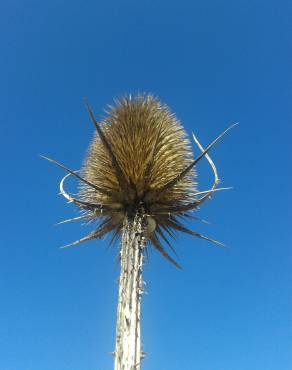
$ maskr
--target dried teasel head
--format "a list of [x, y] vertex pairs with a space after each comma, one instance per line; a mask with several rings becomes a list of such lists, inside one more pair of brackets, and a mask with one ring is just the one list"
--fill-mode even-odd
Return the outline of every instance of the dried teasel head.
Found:
[[[99, 238], [111, 232], [113, 236], [113, 240], [121, 235], [125, 217], [131, 217], [142, 210], [145, 216], [146, 224], [145, 234], [150, 244], [172, 263], [179, 267], [177, 263], [166, 251], [161, 242], [165, 243], [172, 249], [169, 238], [173, 237], [176, 231], [184, 232], [220, 245], [221, 243], [189, 229], [183, 225], [183, 219], [193, 217], [191, 211], [196, 209], [216, 191], [228, 188], [217, 188], [219, 180], [216, 168], [208, 153], [212, 146], [224, 136], [235, 124], [231, 126], [226, 130], [204, 149], [193, 134], [193, 138], [202, 153], [194, 160], [190, 143], [186, 133], [181, 124], [167, 106], [163, 105], [155, 98], [149, 95], [139, 95], [135, 97], [127, 96], [116, 101], [114, 106], [109, 107], [106, 118], [101, 122], [97, 122], [91, 108], [87, 105], [90, 116], [95, 126], [96, 131], [83, 165], [80, 171], [73, 171], [61, 164], [49, 158], [45, 158], [65, 169], [68, 173], [62, 180], [60, 184], [61, 194], [68, 200], [74, 203], [84, 211], [83, 215], [66, 221], [85, 219], [99, 221], [98, 227], [90, 234], [66, 246], [76, 245], [92, 239]], [[214, 182], [212, 188], [206, 191], [198, 192], [197, 188], [195, 166], [203, 157], [207, 159], [214, 173]], [[79, 179], [79, 190], [77, 199], [64, 190], [64, 182], [71, 174]]]

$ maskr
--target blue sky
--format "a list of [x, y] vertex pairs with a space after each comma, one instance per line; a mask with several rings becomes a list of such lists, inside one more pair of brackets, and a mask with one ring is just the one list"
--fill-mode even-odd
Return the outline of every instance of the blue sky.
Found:
[[[108, 370], [113, 368], [113, 360], [109, 354], [114, 348], [118, 267], [117, 248], [109, 249], [106, 241], [91, 242], [79, 248], [61, 251], [58, 247], [85, 234], [88, 229], [77, 224], [53, 226], [58, 221], [76, 214], [76, 210], [57, 195], [62, 171], [39, 158], [39, 153], [51, 156], [74, 168], [79, 168], [93, 131], [82, 100], [87, 96], [98, 116], [112, 99], [125, 93], [152, 92], [171, 107], [190, 134], [193, 130], [205, 145], [233, 121], [241, 122], [212, 152], [224, 186], [234, 186], [235, 190], [218, 194], [200, 210], [200, 216], [210, 221], [210, 226], [193, 222], [192, 228], [224, 242], [231, 248], [221, 249], [188, 236], [180, 236], [175, 244], [184, 270], [178, 271], [153, 251], [145, 270], [148, 294], [143, 298], [143, 345], [148, 354], [143, 370], [291, 370], [291, 228], [291, 64], [291, 16], [288, 2], [258, 1], [97, 1], [32, 1], [8, 0], [0, 3], [1, 79], [0, 91], [1, 175], [0, 323], [0, 370]], [[204, 189], [212, 182], [212, 175], [206, 163], [202, 161], [198, 167], [200, 189]]]

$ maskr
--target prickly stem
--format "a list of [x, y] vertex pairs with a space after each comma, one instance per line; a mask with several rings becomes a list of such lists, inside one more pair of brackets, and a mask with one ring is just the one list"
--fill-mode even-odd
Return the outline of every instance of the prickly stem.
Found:
[[115, 364], [114, 370], [141, 370], [141, 336], [140, 332], [141, 312], [141, 297], [143, 289], [142, 274], [144, 248], [146, 244], [145, 233], [145, 217], [143, 212], [137, 212], [134, 218], [126, 217], [124, 221], [120, 254], [121, 266], [121, 270], [119, 282], [119, 291], [116, 333]]

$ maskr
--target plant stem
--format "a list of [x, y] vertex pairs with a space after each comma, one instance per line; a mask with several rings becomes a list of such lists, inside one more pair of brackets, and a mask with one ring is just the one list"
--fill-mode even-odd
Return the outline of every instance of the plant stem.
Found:
[[145, 230], [145, 217], [143, 212], [137, 212], [133, 218], [126, 217], [124, 222], [120, 254], [121, 260], [121, 270], [119, 282], [119, 292], [117, 318], [116, 331], [115, 366], [114, 370], [140, 370], [141, 354], [141, 337], [140, 333], [141, 307], [141, 297], [143, 289], [142, 273], [143, 261], [143, 251], [146, 241], [144, 236]]

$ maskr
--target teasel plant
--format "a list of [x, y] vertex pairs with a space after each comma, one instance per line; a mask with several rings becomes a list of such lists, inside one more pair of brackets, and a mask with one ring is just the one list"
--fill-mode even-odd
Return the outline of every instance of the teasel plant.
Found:
[[[210, 149], [236, 124], [231, 125], [206, 147], [202, 146], [197, 137], [193, 133], [193, 139], [200, 153], [195, 159], [192, 153], [191, 143], [182, 125], [168, 107], [151, 95], [142, 94], [133, 97], [129, 95], [115, 101], [114, 105], [107, 108], [105, 118], [98, 122], [90, 106], [86, 103], [90, 118], [95, 127], [95, 133], [82, 166], [78, 171], [72, 170], [60, 163], [47, 157], [42, 157], [57, 165], [67, 172], [60, 183], [60, 192], [67, 201], [76, 205], [81, 212], [79, 216], [60, 222], [63, 223], [81, 220], [90, 223], [95, 220], [97, 226], [87, 235], [63, 247], [70, 247], [111, 234], [110, 243], [120, 240], [119, 253], [121, 268], [119, 282], [115, 352], [115, 370], [141, 370], [141, 360], [145, 355], [141, 346], [141, 298], [143, 290], [142, 270], [149, 248], [153, 248], [177, 268], [181, 268], [174, 256], [175, 250], [171, 242], [179, 232], [186, 233], [220, 246], [223, 244], [185, 226], [185, 220], [198, 219], [194, 213], [207, 200], [216, 192], [231, 188], [218, 188], [219, 180], [217, 169], [209, 154]], [[214, 174], [214, 182], [210, 189], [202, 191], [197, 190], [196, 166], [203, 157], [207, 160]], [[78, 195], [74, 196], [65, 189], [65, 182], [70, 176], [79, 180]]]

